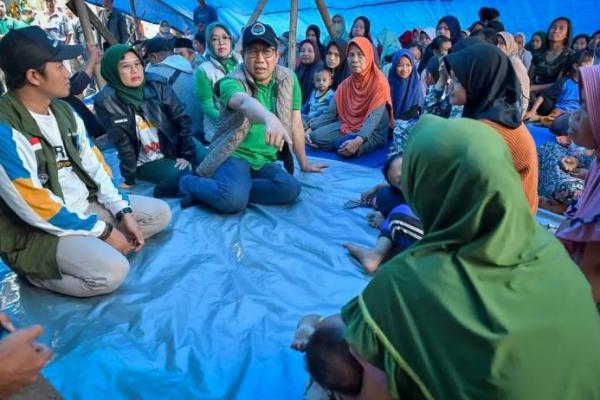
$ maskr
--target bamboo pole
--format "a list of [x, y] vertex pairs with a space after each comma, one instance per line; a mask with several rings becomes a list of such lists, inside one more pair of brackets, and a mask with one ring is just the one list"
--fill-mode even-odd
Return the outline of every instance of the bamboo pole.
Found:
[[138, 20], [136, 10], [136, 4], [135, 0], [130, 0], [130, 3], [131, 15], [133, 19], [133, 27], [134, 25], [133, 34], [133, 39], [132, 43], [137, 41], [138, 33]]
[[[108, 29], [104, 26], [100, 20], [86, 4], [85, 10], [87, 8], [88, 16], [89, 20], [91, 24], [100, 34], [110, 45], [117, 44], [117, 40]], [[74, 0], [70, 0], [66, 5], [79, 17], [78, 9], [75, 5]]]
[[247, 27], [252, 25], [257, 21], [263, 10], [267, 2], [267, 0], [260, 0], [257, 4], [253, 12], [246, 25], [245, 26]]
[[324, 0], [316, 0], [316, 4], [318, 8], [326, 28], [329, 34], [330, 38], [333, 38], [337, 36], [337, 32], [335, 30], [327, 8]]
[[297, 25], [298, 11], [298, 0], [291, 0], [290, 18], [289, 33], [288, 56], [288, 67], [293, 70], [295, 70], [296, 65], [296, 47], [297, 43], [296, 38]]
[[[95, 44], [96, 42], [92, 29], [89, 16], [87, 7], [83, 0], [74, 0], [74, 2], [83, 32], [86, 44]], [[98, 88], [102, 88], [104, 86], [105, 82], [101, 76], [99, 68], [94, 68], [94, 74]]]

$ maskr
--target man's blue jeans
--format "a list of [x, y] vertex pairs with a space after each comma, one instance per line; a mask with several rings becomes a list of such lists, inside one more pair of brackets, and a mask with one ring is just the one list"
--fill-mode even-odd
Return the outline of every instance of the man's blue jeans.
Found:
[[206, 178], [191, 174], [182, 177], [179, 183], [179, 189], [181, 193], [192, 196], [196, 201], [206, 204], [224, 213], [236, 213], [245, 209], [248, 203], [271, 205], [287, 204], [293, 201], [299, 196], [301, 189], [299, 182], [276, 163], [269, 163], [257, 171], [252, 170], [250, 165], [246, 160], [230, 157], [215, 172], [211, 178]]

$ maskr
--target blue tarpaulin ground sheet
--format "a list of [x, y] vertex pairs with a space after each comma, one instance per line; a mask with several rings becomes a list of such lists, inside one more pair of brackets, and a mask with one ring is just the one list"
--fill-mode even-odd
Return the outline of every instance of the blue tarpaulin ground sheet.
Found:
[[[342, 305], [359, 293], [369, 279], [341, 246], [347, 239], [365, 246], [373, 245], [379, 232], [365, 222], [366, 208], [346, 210], [341, 205], [382, 180], [379, 170], [327, 159], [330, 168], [321, 174], [296, 173], [303, 186], [299, 201], [289, 206], [250, 206], [242, 214], [223, 216], [201, 208], [180, 209], [178, 199], [169, 200], [173, 213], [172, 223], [166, 231], [147, 241], [143, 251], [130, 257], [131, 270], [123, 286], [113, 294], [89, 299], [69, 298], [32, 287], [0, 264], [0, 308], [10, 316], [19, 328], [39, 322], [46, 329], [41, 341], [53, 348], [54, 358], [42, 372], [66, 399], [301, 399], [308, 379], [302, 355], [289, 349], [298, 318], [309, 313], [327, 315], [338, 313]], [[561, 222], [559, 216], [542, 211], [539, 222], [554, 226]], [[115, 151], [107, 151], [107, 159], [117, 173]], [[133, 192], [149, 195], [151, 186], [142, 184]]]
[[[223, 216], [202, 208], [180, 209], [178, 199], [169, 200], [174, 217], [167, 231], [148, 241], [143, 251], [130, 257], [131, 270], [123, 286], [111, 295], [87, 299], [70, 298], [34, 288], [0, 265], [0, 307], [21, 327], [36, 323], [42, 324], [46, 331], [41, 341], [51, 346], [55, 355], [43, 373], [67, 399], [301, 399], [307, 380], [303, 357], [289, 348], [299, 318], [307, 313], [334, 314], [364, 287], [369, 279], [349, 257], [342, 246], [343, 241], [352, 240], [364, 245], [374, 244], [378, 232], [365, 223], [366, 209], [345, 210], [342, 203], [381, 181], [379, 172], [374, 169], [328, 160], [330, 168], [321, 174], [296, 173], [303, 186], [299, 201], [289, 206], [251, 206], [242, 214]], [[115, 152], [107, 152], [107, 158], [117, 172]], [[150, 185], [135, 188], [135, 193], [150, 194]]]
[[533, 124], [528, 124], [527, 127], [534, 139], [537, 148], [541, 147], [544, 144], [550, 142], [556, 142], [556, 136], [547, 128], [539, 125]]

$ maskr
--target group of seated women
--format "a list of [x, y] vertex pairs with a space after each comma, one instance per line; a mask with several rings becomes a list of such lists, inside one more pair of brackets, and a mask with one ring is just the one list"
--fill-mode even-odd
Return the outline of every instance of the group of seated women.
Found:
[[[367, 249], [348, 243], [347, 249], [374, 278], [364, 291], [343, 308], [340, 316], [325, 318], [312, 316], [301, 321], [292, 347], [306, 352], [308, 371], [324, 390], [342, 398], [504, 398], [509, 399], [556, 398], [599, 399], [600, 321], [596, 304], [600, 303], [600, 96], [600, 66], [592, 66], [600, 38], [600, 33], [571, 40], [571, 22], [564, 16], [553, 21], [546, 34], [536, 33], [527, 45], [525, 35], [505, 33], [493, 11], [490, 18], [476, 22], [471, 31], [464, 31], [452, 15], [440, 19], [435, 30], [428, 28], [405, 32], [399, 45], [386, 31], [374, 43], [368, 18], [358, 17], [347, 34], [342, 16], [334, 16], [336, 36], [321, 42], [320, 28], [311, 25], [300, 45], [295, 77], [288, 69], [274, 65], [283, 46], [261, 47], [236, 55], [229, 30], [218, 22], [207, 28], [208, 58], [196, 73], [196, 89], [205, 117], [206, 141], [215, 140], [208, 150], [191, 135], [188, 116], [167, 83], [144, 73], [140, 57], [126, 45], [111, 46], [102, 62], [102, 72], [109, 85], [96, 98], [96, 112], [117, 147], [124, 184], [133, 185], [137, 179], [155, 182], [172, 195], [199, 179], [215, 198], [226, 197], [236, 183], [222, 180], [224, 164], [207, 176], [198, 173], [200, 161], [224, 149], [218, 122], [239, 112], [246, 118], [238, 128], [254, 140], [248, 150], [275, 147], [259, 168], [247, 168], [254, 178], [252, 191], [278, 182], [259, 174], [290, 144], [304, 171], [319, 171], [325, 166], [307, 164], [303, 145], [336, 152], [340, 157], [359, 157], [392, 144], [389, 158], [384, 167], [385, 182], [359, 201], [378, 210], [381, 233], [374, 247]], [[294, 121], [281, 122], [293, 137], [274, 141], [270, 133], [283, 127], [269, 117], [277, 111], [280, 121], [286, 115], [262, 96], [271, 90], [270, 77], [258, 79], [266, 68], [272, 68], [277, 81], [294, 95], [289, 102]], [[571, 206], [555, 237], [543, 229], [534, 218], [544, 199]], [[556, 130], [557, 140], [538, 151], [526, 121], [544, 123]], [[248, 99], [236, 96], [239, 74], [245, 74], [267, 112]], [[297, 199], [299, 188], [294, 193], [285, 203]]]

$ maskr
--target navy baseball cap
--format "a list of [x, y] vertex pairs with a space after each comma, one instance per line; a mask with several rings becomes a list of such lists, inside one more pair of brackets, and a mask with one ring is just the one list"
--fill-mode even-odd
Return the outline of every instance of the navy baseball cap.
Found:
[[38, 68], [48, 62], [57, 62], [76, 58], [83, 53], [83, 47], [78, 45], [65, 45], [51, 37], [51, 36], [38, 26], [32, 26], [24, 28], [18, 29], [13, 29], [0, 40], [0, 68], [9, 74], [14, 75], [26, 72], [30, 69]]
[[153, 37], [155, 38], [148, 39], [145, 44], [146, 52], [147, 55], [164, 51], [173, 51], [172, 42], [167, 39], [160, 37]]
[[277, 47], [277, 37], [273, 29], [270, 25], [263, 24], [259, 22], [255, 22], [254, 24], [246, 28], [243, 33], [242, 42], [242, 46], [245, 50], [252, 42], [260, 41], [266, 44], [271, 47]]

